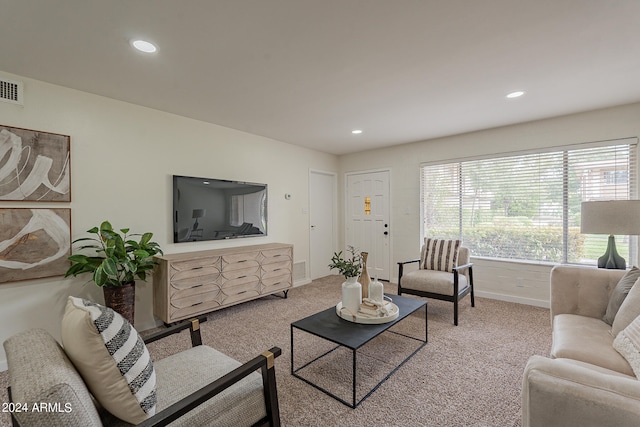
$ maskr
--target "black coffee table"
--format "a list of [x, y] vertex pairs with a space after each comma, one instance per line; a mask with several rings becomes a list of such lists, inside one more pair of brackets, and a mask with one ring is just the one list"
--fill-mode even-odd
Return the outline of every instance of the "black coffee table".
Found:
[[[414, 355], [427, 344], [428, 337], [427, 326], [427, 304], [425, 300], [394, 295], [390, 296], [399, 309], [399, 317], [391, 322], [380, 324], [364, 324], [354, 323], [343, 319], [337, 315], [335, 306], [295, 322], [291, 324], [291, 371], [292, 375], [302, 380], [351, 408], [355, 408], [368, 397], [396, 371]], [[356, 386], [357, 350], [370, 341], [386, 331], [420, 342], [422, 344], [408, 356], [376, 385], [360, 400], [356, 402]], [[351, 350], [353, 362], [352, 381], [352, 402], [348, 402], [336, 395], [298, 374], [300, 370], [321, 359], [341, 346]], [[294, 368], [294, 328], [327, 340], [338, 345], [298, 368]], [[388, 330], [393, 326], [418, 310], [425, 306], [425, 340]]]

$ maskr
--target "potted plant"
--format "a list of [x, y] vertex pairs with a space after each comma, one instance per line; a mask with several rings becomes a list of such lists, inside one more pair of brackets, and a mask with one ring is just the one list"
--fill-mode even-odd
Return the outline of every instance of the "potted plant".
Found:
[[342, 251], [335, 253], [332, 257], [328, 268], [336, 269], [346, 278], [342, 285], [342, 308], [347, 310], [354, 317], [362, 302], [362, 288], [361, 284], [357, 282], [358, 277], [362, 268], [362, 255], [352, 246], [348, 246], [348, 250], [351, 254], [350, 259], [343, 258]]
[[[88, 254], [76, 253], [68, 258], [72, 265], [66, 272], [65, 277], [88, 273], [92, 273], [92, 278], [97, 286], [102, 287], [105, 299], [105, 305], [120, 313], [133, 325], [134, 318], [135, 284], [136, 278], [145, 281], [149, 271], [153, 269], [155, 264], [154, 255], [163, 253], [157, 242], [151, 242], [153, 234], [149, 232], [142, 234], [129, 234], [129, 228], [123, 228], [118, 231], [114, 230], [110, 222], [105, 221], [98, 227], [94, 227], [87, 231], [97, 237], [87, 237], [76, 239], [72, 243], [85, 242], [91, 242], [76, 248], [80, 251], [84, 251]], [[140, 236], [139, 241], [131, 240], [132, 236]]]

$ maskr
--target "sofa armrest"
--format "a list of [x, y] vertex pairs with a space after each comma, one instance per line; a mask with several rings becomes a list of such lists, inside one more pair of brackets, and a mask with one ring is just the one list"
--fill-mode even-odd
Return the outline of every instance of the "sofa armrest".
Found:
[[640, 418], [640, 382], [635, 378], [597, 367], [590, 368], [588, 364], [573, 363], [565, 359], [550, 359], [540, 356], [532, 356], [526, 366], [523, 379], [522, 406], [523, 427], [562, 426], [598, 427], [607, 425], [620, 427], [637, 426]]
[[560, 314], [576, 314], [596, 318], [602, 318], [605, 314], [611, 293], [620, 279], [624, 276], [626, 270], [599, 269], [601, 268], [560, 265], [552, 269], [550, 277], [550, 296], [551, 308], [550, 313], [552, 322], [555, 315]]
[[262, 373], [264, 396], [267, 415], [259, 425], [280, 427], [280, 418], [275, 375], [274, 359], [281, 355], [281, 348], [274, 347], [207, 385], [137, 425], [138, 427], [165, 426], [217, 395], [259, 369]]

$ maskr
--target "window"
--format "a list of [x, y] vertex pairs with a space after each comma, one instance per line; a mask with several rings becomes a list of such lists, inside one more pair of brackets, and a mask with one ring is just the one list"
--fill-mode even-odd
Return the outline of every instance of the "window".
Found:
[[[624, 200], [636, 198], [636, 152], [637, 140], [633, 138], [596, 144], [586, 144], [537, 152], [516, 153], [500, 157], [467, 160], [436, 164], [426, 164], [421, 167], [422, 226], [424, 235], [439, 238], [461, 238], [474, 256], [547, 262], [593, 264], [606, 251], [607, 235], [585, 235], [580, 233], [580, 207], [582, 201], [603, 200]], [[619, 254], [629, 260], [632, 240], [627, 235], [616, 237]]]

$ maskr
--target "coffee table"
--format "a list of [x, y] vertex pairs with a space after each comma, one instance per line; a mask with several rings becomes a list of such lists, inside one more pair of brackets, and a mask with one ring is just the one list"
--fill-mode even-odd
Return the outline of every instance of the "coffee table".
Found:
[[[336, 308], [332, 307], [310, 316], [292, 323], [291, 328], [291, 374], [351, 408], [355, 408], [368, 397], [395, 372], [414, 355], [427, 344], [428, 339], [427, 322], [427, 302], [421, 299], [405, 297], [391, 294], [393, 301], [399, 308], [399, 317], [391, 322], [380, 324], [364, 324], [354, 323], [343, 319], [336, 314]], [[387, 331], [421, 343], [419, 347], [410, 354], [363, 397], [357, 402], [356, 393], [357, 350], [373, 339]], [[323, 358], [341, 346], [350, 349], [352, 353], [352, 402], [348, 402], [340, 397], [302, 376], [297, 372]], [[337, 346], [299, 367], [294, 368], [294, 329], [300, 330], [337, 344]], [[423, 307], [425, 308], [425, 331], [424, 340], [397, 332], [388, 330], [393, 326], [417, 311]]]

